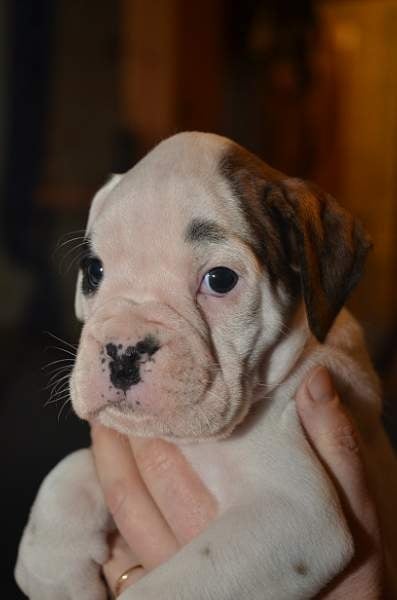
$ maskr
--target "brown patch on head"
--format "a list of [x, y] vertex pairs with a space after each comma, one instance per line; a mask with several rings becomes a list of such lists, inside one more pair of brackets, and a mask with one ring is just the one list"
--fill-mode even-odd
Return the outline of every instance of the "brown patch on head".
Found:
[[360, 279], [366, 255], [371, 246], [370, 242], [360, 223], [355, 220], [330, 197], [312, 184], [289, 178], [269, 167], [259, 159], [237, 145], [232, 144], [220, 162], [220, 173], [228, 180], [244, 214], [251, 232], [253, 244], [260, 259], [266, 267], [272, 281], [281, 281], [293, 299], [299, 287], [304, 298], [309, 325], [313, 334], [323, 342], [328, 331], [350, 292]]
[[281, 195], [278, 186], [285, 178], [283, 174], [271, 168], [257, 157], [236, 144], [231, 144], [230, 148], [221, 159], [219, 167], [221, 173], [228, 181], [249, 226], [251, 237], [250, 241], [258, 258], [266, 267], [272, 281], [276, 282], [281, 279], [286, 283], [290, 292], [296, 289], [296, 276], [289, 267], [288, 244], [283, 228], [275, 227], [271, 207], [274, 203], [275, 197]]

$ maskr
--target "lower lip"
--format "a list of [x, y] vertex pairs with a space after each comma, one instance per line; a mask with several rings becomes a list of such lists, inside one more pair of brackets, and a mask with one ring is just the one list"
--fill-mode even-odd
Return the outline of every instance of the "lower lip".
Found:
[[87, 420], [91, 425], [91, 423], [95, 423], [98, 419], [100, 415], [107, 407], [107, 405], [104, 405], [94, 411], [91, 411], [87, 416]]

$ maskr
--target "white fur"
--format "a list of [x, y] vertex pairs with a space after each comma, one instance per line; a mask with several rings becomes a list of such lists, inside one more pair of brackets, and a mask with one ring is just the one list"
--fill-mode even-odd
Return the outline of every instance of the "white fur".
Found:
[[[395, 558], [397, 534], [393, 511], [396, 500], [396, 462], [381, 427], [378, 385], [366, 354], [360, 328], [348, 313], [342, 310], [323, 345], [310, 334], [303, 305], [299, 306], [287, 328], [282, 318], [283, 290], [275, 290], [247, 246], [248, 227], [225, 180], [219, 176], [216, 165], [230, 141], [208, 134], [181, 134], [162, 143], [126, 175], [110, 182], [94, 199], [88, 226], [94, 250], [104, 262], [105, 277], [95, 297], [82, 298], [79, 279], [75, 311], [85, 322], [71, 384], [72, 399], [76, 411], [84, 418], [96, 418], [124, 433], [162, 436], [175, 441], [218, 501], [218, 518], [201, 534], [165, 564], [150, 573], [120, 597], [125, 600], [190, 600], [209, 599], [280, 600], [312, 598], [349, 563], [355, 550], [335, 490], [305, 438], [295, 410], [294, 395], [304, 375], [315, 364], [325, 364], [333, 373], [339, 388], [364, 437], [366, 461], [375, 489], [386, 538], [386, 550], [390, 564], [389, 577], [393, 579], [392, 554]], [[66, 457], [43, 482], [22, 540], [16, 570], [17, 582], [32, 600], [101, 600], [105, 592], [99, 578], [100, 565], [106, 560], [106, 534], [112, 526], [94, 472], [89, 449]], [[151, 332], [162, 342], [151, 369], [144, 366], [144, 380], [126, 392], [125, 402], [135, 410], [120, 413], [114, 406], [116, 390], [108, 391], [109, 373], [101, 368], [99, 349], [113, 339], [131, 345]], [[183, 241], [186, 226], [195, 217], [213, 218], [230, 233], [226, 244], [195, 248]], [[214, 298], [198, 292], [205, 271], [219, 265], [228, 266], [240, 274], [239, 283], [226, 298]], [[244, 317], [254, 307], [256, 317], [248, 322]], [[385, 491], [384, 472], [390, 487]]]

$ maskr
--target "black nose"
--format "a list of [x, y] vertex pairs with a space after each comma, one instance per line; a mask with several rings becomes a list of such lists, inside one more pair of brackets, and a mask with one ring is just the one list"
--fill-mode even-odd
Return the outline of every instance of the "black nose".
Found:
[[109, 362], [110, 375], [110, 379], [113, 386], [124, 391], [128, 389], [133, 385], [138, 383], [141, 380], [140, 375], [140, 370], [139, 355], [137, 351], [131, 352], [128, 347], [124, 353], [117, 354], [115, 358]]
[[146, 336], [143, 340], [139, 341], [135, 346], [127, 346], [124, 350], [121, 344], [117, 346], [111, 342], [106, 345], [106, 352], [110, 359], [109, 365], [110, 373], [110, 380], [114, 387], [126, 391], [133, 385], [137, 384], [141, 381], [140, 370], [140, 366], [145, 360], [145, 355], [149, 358], [159, 349], [160, 345], [152, 336]]

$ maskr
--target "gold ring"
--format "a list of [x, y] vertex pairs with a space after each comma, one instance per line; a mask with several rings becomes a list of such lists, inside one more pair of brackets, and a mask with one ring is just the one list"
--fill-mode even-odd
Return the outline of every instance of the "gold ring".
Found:
[[117, 580], [115, 586], [115, 598], [116, 598], [120, 595], [122, 586], [128, 579], [133, 572], [137, 569], [143, 569], [143, 565], [139, 564], [134, 566], [133, 566], [128, 569], [121, 574]]

